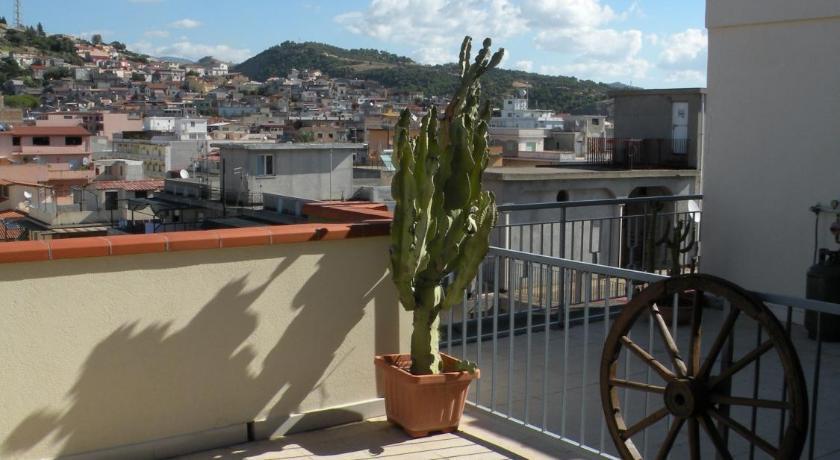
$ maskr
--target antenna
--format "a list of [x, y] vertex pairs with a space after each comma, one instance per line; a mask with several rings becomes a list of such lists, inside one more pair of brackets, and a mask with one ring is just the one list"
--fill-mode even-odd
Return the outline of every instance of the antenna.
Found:
[[21, 9], [21, 0], [15, 0], [15, 20], [16, 24], [15, 24], [17, 28], [22, 28]]

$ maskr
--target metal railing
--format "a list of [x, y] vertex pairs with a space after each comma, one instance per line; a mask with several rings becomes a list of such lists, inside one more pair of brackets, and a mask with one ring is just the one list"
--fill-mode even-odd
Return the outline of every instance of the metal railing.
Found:
[[[498, 209], [500, 213], [499, 221], [492, 235], [492, 244], [502, 248], [604, 265], [666, 274], [674, 270], [678, 264], [680, 272], [692, 272], [698, 268], [700, 239], [699, 224], [701, 217], [702, 195], [665, 196], [500, 205]], [[679, 244], [676, 260], [669, 244]], [[674, 235], [680, 224], [680, 235]]]
[[690, 164], [689, 154], [691, 151], [692, 143], [690, 139], [624, 139], [602, 138], [588, 138], [587, 145], [586, 162], [591, 165], [610, 167], [620, 167], [628, 169], [664, 167], [669, 168], [689, 168], [695, 166]]
[[[441, 351], [478, 363], [483, 376], [473, 384], [468, 400], [469, 404], [562, 441], [580, 451], [583, 456], [613, 458], [618, 455], [607, 430], [601, 404], [599, 368], [603, 345], [615, 318], [637, 291], [652, 282], [667, 278], [662, 275], [493, 247], [460, 305], [444, 313], [441, 323]], [[803, 327], [795, 321], [806, 311], [829, 313], [840, 311], [838, 304], [767, 294], [757, 294], [776, 313], [797, 349], [808, 381], [811, 433], [802, 457], [811, 459], [830, 450], [835, 437], [818, 432], [836, 413], [818, 410], [831, 399], [820, 396], [820, 372], [827, 365], [840, 365], [840, 346], [831, 345], [829, 354], [818, 333], [816, 341], [809, 341]], [[784, 378], [776, 387], [782, 373], [779, 365], [767, 356], [742, 369], [732, 384], [731, 394], [766, 398], [785, 393]], [[768, 440], [780, 439], [786, 425], [786, 413], [764, 408], [730, 413], [731, 417]], [[661, 406], [656, 394], [625, 392], [621, 395], [623, 412], [633, 420], [642, 420]], [[736, 325], [728, 357], [741, 356], [761, 341], [761, 327], [742, 318]], [[669, 362], [665, 346], [655, 340], [653, 320], [647, 321], [633, 329], [633, 340], [645, 347], [662, 362]], [[656, 384], [657, 374], [632, 354], [621, 356], [623, 377]], [[672, 423], [669, 415], [666, 426], [644, 435], [637, 445], [645, 458], [653, 457]], [[687, 315], [674, 303], [667, 323], [679, 346], [688, 346], [689, 332], [679, 317]], [[729, 448], [740, 458], [754, 458], [755, 446], [746, 447], [737, 433], [719, 425]], [[728, 305], [711, 303], [709, 317], [724, 318], [728, 312]], [[709, 442], [702, 449], [708, 455], [715, 451]], [[689, 458], [675, 451], [670, 458]]]

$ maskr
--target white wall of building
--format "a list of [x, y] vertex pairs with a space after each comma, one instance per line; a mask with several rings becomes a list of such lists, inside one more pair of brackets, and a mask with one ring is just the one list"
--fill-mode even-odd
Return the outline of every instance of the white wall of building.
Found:
[[[840, 2], [833, 0], [794, 2], [787, 0], [707, 0], [707, 25], [709, 29], [708, 124], [708, 146], [704, 163], [704, 199], [702, 269], [752, 289], [800, 296], [805, 294], [805, 272], [812, 262], [814, 246], [814, 217], [808, 206], [840, 198], [840, 144], [838, 138], [840, 113]], [[825, 226], [820, 232], [820, 246], [836, 248]]]

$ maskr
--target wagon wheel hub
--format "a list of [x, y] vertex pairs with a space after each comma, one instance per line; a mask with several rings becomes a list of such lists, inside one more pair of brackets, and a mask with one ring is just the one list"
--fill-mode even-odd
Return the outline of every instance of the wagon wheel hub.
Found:
[[688, 417], [695, 416], [704, 411], [708, 403], [707, 391], [705, 385], [690, 378], [684, 379], [676, 379], [669, 382], [665, 389], [664, 396], [665, 405], [672, 415], [683, 418]]

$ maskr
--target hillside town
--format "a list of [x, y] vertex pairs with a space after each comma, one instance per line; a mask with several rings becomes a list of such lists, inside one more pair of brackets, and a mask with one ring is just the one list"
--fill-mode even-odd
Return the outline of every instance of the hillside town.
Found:
[[[87, 40], [66, 35], [47, 35], [41, 26], [11, 27], [0, 17], [0, 41], [11, 45], [1, 63], [6, 73], [0, 117], [0, 201], [2, 241], [181, 230], [246, 225], [269, 222], [293, 222], [300, 217], [300, 202], [311, 200], [366, 200], [390, 202], [389, 181], [393, 174], [395, 126], [403, 109], [412, 112], [412, 135], [431, 106], [445, 107], [448, 96], [393, 90], [373, 80], [333, 77], [317, 69], [291, 69], [286, 73], [255, 82], [229, 64], [208, 56], [193, 62], [180, 59], [156, 58], [132, 52], [119, 42], [105, 43], [99, 34]], [[500, 173], [497, 193], [514, 203], [524, 198], [518, 187], [538, 166], [656, 168], [696, 170], [698, 154], [685, 125], [678, 141], [671, 140], [669, 105], [659, 128], [616, 134], [615, 96], [657, 98], [656, 93], [633, 95], [633, 89], [618, 90], [608, 98], [610, 113], [572, 114], [531, 107], [528, 81], [516, 81], [503, 100], [493, 101], [489, 133], [492, 165]], [[551, 199], [566, 177], [541, 175], [543, 195]], [[696, 192], [694, 170], [667, 187]], [[604, 188], [583, 184], [576, 193], [585, 197]], [[679, 97], [702, 98], [702, 90]], [[512, 181], [507, 173], [526, 174]]]

